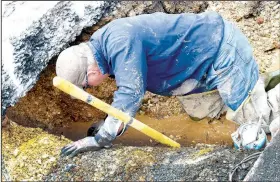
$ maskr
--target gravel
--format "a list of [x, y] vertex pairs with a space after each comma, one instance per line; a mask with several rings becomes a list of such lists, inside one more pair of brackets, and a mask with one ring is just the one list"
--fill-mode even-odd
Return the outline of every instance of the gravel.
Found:
[[[145, 180], [152, 181], [208, 181], [212, 180], [219, 181], [223, 181], [228, 180], [228, 174], [231, 169], [246, 156], [247, 156], [254, 151], [248, 152], [249, 151], [240, 152], [229, 147], [218, 146], [198, 144], [195, 148], [187, 147], [189, 148], [184, 147], [176, 150], [163, 147], [128, 147], [116, 146], [109, 150], [105, 149], [97, 152], [88, 152], [73, 158], [60, 158], [57, 165], [50, 174], [46, 175], [43, 179], [49, 181], [114, 181], [118, 180], [125, 181], [141, 181]], [[254, 161], [250, 161], [247, 165], [246, 169], [237, 172], [235, 179], [244, 178]], [[71, 170], [65, 170], [69, 165], [74, 166]]]

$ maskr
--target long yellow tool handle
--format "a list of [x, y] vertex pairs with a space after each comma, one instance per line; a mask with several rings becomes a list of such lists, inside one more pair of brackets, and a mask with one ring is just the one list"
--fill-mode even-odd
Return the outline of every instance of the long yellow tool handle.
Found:
[[125, 113], [104, 102], [81, 89], [70, 82], [60, 77], [57, 76], [53, 78], [53, 85], [68, 94], [89, 104], [97, 108], [118, 119], [128, 125], [131, 126], [137, 130], [164, 144], [166, 144], [173, 147], [180, 147], [180, 144], [174, 141], [166, 136], [146, 125]]

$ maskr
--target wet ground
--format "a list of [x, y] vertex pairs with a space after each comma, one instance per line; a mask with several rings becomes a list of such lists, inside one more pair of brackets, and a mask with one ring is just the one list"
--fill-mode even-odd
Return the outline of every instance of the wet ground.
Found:
[[[232, 145], [232, 141], [230, 135], [236, 130], [237, 126], [235, 123], [225, 120], [224, 118], [220, 120], [215, 120], [210, 123], [208, 119], [205, 119], [198, 122], [197, 121], [193, 121], [185, 114], [180, 114], [182, 115], [173, 116], [163, 119], [158, 119], [144, 115], [137, 115], [135, 118], [178, 142], [183, 146], [189, 146], [194, 145], [197, 143], [215, 144], [228, 145]], [[151, 139], [147, 136], [136, 130], [130, 127], [124, 134], [115, 141], [116, 144], [121, 144], [125, 146], [152, 146], [159, 145], [159, 143]], [[93, 122], [74, 122], [62, 128], [58, 129], [57, 133], [63, 133], [64, 136], [72, 140], [77, 140], [82, 138], [86, 136], [87, 130]]]

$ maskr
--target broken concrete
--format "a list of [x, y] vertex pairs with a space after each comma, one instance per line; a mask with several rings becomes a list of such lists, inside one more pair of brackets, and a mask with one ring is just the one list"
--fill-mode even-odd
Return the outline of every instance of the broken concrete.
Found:
[[280, 166], [280, 131], [277, 132], [279, 133], [275, 136], [271, 142], [265, 149], [249, 172], [245, 178], [244, 181], [280, 181], [280, 176], [279, 172]]
[[51, 58], [56, 55], [68, 46], [68, 43], [74, 41], [81, 32], [84, 27], [93, 25], [100, 19], [110, 6], [110, 2], [95, 2], [91, 1], [85, 2], [65, 1], [61, 2], [55, 1], [50, 2], [7, 2], [3, 3], [2, 15], [3, 21], [2, 57], [2, 102], [1, 115], [4, 115], [6, 107], [14, 105], [20, 97], [24, 96], [28, 90], [30, 90], [37, 80], [40, 72], [44, 69]]

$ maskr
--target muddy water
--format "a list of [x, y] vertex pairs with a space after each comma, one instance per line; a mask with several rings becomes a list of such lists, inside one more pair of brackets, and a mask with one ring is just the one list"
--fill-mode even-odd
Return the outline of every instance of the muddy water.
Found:
[[[180, 114], [182, 115], [173, 116], [163, 119], [158, 119], [143, 115], [137, 115], [136, 118], [142, 122], [180, 143], [183, 146], [189, 146], [193, 145], [197, 143], [218, 144], [227, 145], [232, 145], [230, 134], [236, 130], [237, 126], [232, 122], [228, 121], [223, 118], [220, 120], [215, 120], [209, 124], [207, 119], [198, 122], [192, 121], [186, 114]], [[128, 146], [150, 146], [161, 145], [152, 139], [131, 127], [125, 133], [125, 134], [118, 138], [114, 143], [120, 144]], [[82, 138], [86, 136], [87, 129], [89, 128], [92, 123], [88, 122], [73, 122], [68, 125], [60, 130], [64, 136], [73, 140], [77, 140]]]

